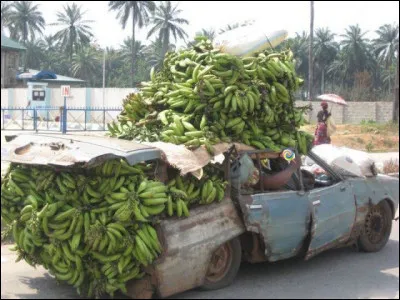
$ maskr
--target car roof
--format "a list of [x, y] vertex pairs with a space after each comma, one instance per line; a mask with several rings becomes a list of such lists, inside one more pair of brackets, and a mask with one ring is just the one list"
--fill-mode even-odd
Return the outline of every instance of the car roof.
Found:
[[161, 151], [154, 147], [139, 142], [123, 140], [104, 136], [91, 136], [79, 134], [48, 134], [20, 134], [16, 136], [8, 143], [2, 143], [2, 150], [1, 159], [7, 161], [26, 164], [71, 167], [75, 165], [79, 165], [83, 167], [91, 167], [100, 164], [106, 160], [119, 157], [124, 158], [132, 165], [144, 161], [157, 159], [161, 157]]

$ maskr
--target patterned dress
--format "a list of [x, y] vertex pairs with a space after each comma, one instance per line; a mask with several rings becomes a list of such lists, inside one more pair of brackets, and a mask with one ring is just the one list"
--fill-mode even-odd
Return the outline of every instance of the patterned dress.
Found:
[[317, 116], [318, 122], [317, 127], [315, 131], [315, 136], [313, 144], [316, 145], [326, 144], [330, 144], [331, 140], [328, 134], [327, 126], [326, 121], [330, 114], [326, 111], [320, 111]]

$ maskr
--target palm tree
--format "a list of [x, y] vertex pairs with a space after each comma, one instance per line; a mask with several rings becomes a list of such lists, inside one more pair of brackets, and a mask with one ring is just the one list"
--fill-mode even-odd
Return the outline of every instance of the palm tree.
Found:
[[[393, 25], [385, 24], [379, 28], [376, 32], [379, 36], [378, 38], [373, 41], [374, 52], [377, 58], [379, 63], [383, 64], [384, 67], [390, 75], [389, 69], [394, 63], [399, 42], [399, 25]], [[390, 92], [391, 86], [391, 76], [388, 76], [388, 87]]]
[[296, 72], [302, 76], [307, 79], [308, 77], [308, 50], [309, 36], [304, 30], [301, 35], [297, 32], [295, 38], [290, 38], [282, 44], [287, 47], [291, 49], [294, 55], [296, 62]]
[[185, 40], [186, 37], [188, 37], [187, 33], [184, 31], [180, 25], [189, 24], [189, 22], [185, 19], [177, 16], [183, 11], [179, 9], [178, 10], [178, 6], [172, 7], [171, 1], [166, 1], [161, 3], [161, 5], [157, 7], [155, 13], [152, 17], [152, 22], [154, 25], [150, 30], [147, 36], [148, 38], [157, 32], [159, 38], [162, 42], [162, 56], [164, 57], [167, 51], [170, 44], [170, 35], [172, 34], [176, 42], [178, 37]]
[[385, 24], [379, 28], [376, 32], [379, 36], [377, 39], [373, 40], [374, 47], [374, 51], [377, 56], [380, 63], [383, 63], [386, 68], [390, 66], [395, 62], [396, 52], [398, 48], [399, 38], [399, 25], [393, 25]]
[[[154, 41], [152, 41], [150, 45], [146, 47], [145, 52], [146, 60], [148, 64], [152, 67], [154, 67], [159, 70], [161, 67], [163, 63], [164, 57], [162, 47], [163, 49], [163, 44], [162, 39], [158, 38]], [[176, 45], [170, 44], [168, 48], [168, 50], [172, 50], [176, 47], [174, 46]]]
[[353, 26], [353, 25], [346, 29], [346, 34], [342, 35], [343, 39], [341, 42], [342, 50], [344, 53], [346, 58], [347, 68], [351, 76], [358, 72], [361, 72], [367, 70], [374, 70], [374, 60], [371, 54], [369, 40], [364, 37], [367, 32], [362, 33], [360, 27], [357, 25]]
[[131, 38], [126, 38], [121, 46], [121, 57], [126, 64], [129, 64], [133, 57], [134, 67], [135, 70], [137, 67], [138, 60], [144, 58], [145, 47], [142, 43], [142, 42], [138, 40], [136, 41], [132, 44], [132, 42]]
[[44, 36], [41, 40], [42, 43], [44, 48], [47, 50], [45, 51], [55, 51], [57, 49], [56, 40], [56, 39], [54, 35], [46, 35], [48, 36]]
[[390, 91], [391, 89], [391, 84], [395, 81], [396, 73], [396, 66], [397, 65], [393, 64], [392, 65], [387, 68], [386, 68], [383, 66], [382, 65], [379, 71], [380, 78], [380, 82], [381, 81], [384, 88]]
[[[54, 35], [47, 35], [42, 38], [39, 42], [40, 42], [40, 46], [45, 54], [45, 58], [42, 63], [42, 68], [54, 71], [55, 73], [55, 70], [60, 71], [58, 67], [60, 63], [64, 58], [60, 56], [60, 51], [59, 47], [57, 47], [56, 39], [55, 39]], [[63, 74], [66, 72], [61, 72], [59, 73]]]
[[[126, 64], [122, 56], [122, 51], [107, 47], [106, 50], [107, 55], [106, 60], [105, 69], [106, 67], [106, 86], [113, 87], [121, 86], [122, 85], [121, 80], [121, 76], [123, 73], [122, 69]], [[131, 56], [128, 56], [128, 65], [130, 65]]]
[[196, 36], [204, 36], [208, 38], [211, 42], [213, 42], [216, 36], [216, 33], [214, 29], [205, 29], [203, 28], [200, 32], [196, 33]]
[[22, 38], [23, 44], [26, 44], [28, 37], [33, 41], [37, 32], [41, 34], [43, 29], [45, 25], [45, 21], [43, 17], [38, 5], [34, 5], [32, 1], [15, 1], [12, 5], [13, 10], [10, 13], [9, 17], [9, 21], [12, 25], [13, 35], [19, 34]]
[[186, 46], [189, 48], [191, 48], [195, 46], [199, 41], [201, 39], [205, 38], [213, 42], [216, 36], [216, 32], [212, 29], [206, 30], [208, 29], [202, 29], [202, 30], [198, 32], [197, 31], [193, 40], [187, 42]]
[[95, 49], [91, 45], [86, 45], [78, 50], [73, 56], [72, 65], [71, 67], [72, 75], [83, 79], [93, 84], [93, 79], [99, 68], [100, 64], [99, 53], [97, 53]]
[[42, 68], [42, 64], [46, 59], [46, 55], [44, 51], [43, 44], [44, 43], [40, 40], [36, 40], [32, 41], [27, 41], [25, 45], [26, 49], [27, 47], [26, 54], [26, 64], [27, 68], [38, 69], [38, 70]]
[[[118, 11], [117, 16], [120, 20], [123, 30], [126, 26], [130, 16], [132, 20], [132, 29], [131, 48], [135, 47], [134, 46], [135, 38], [135, 31], [136, 25], [140, 28], [147, 24], [149, 17], [150, 13], [154, 12], [155, 8], [155, 4], [154, 1], [109, 1], [109, 9], [111, 10]], [[133, 81], [134, 67], [135, 63], [132, 55], [131, 64], [131, 84], [133, 87]]]
[[[289, 48], [293, 53], [295, 59], [295, 63], [296, 73], [307, 81], [308, 79], [308, 49], [309, 37], [307, 33], [303, 30], [302, 34], [296, 33], [296, 37], [290, 38], [276, 48], [281, 49]], [[307, 90], [307, 86], [308, 85], [304, 84], [301, 89], [301, 96], [304, 101], [305, 99], [305, 94]]]
[[85, 46], [89, 44], [90, 40], [93, 36], [90, 26], [85, 24], [95, 22], [91, 20], [84, 20], [82, 16], [86, 13], [81, 11], [81, 7], [78, 7], [76, 3], [73, 3], [71, 7], [69, 4], [63, 7], [63, 12], [57, 12], [57, 22], [49, 25], [58, 26], [63, 26], [63, 28], [56, 33], [54, 37], [58, 41], [61, 48], [66, 49], [66, 53], [68, 54], [70, 62], [72, 62], [73, 54], [77, 52], [81, 46]]
[[344, 84], [347, 77], [348, 79], [349, 70], [349, 66], [348, 66], [345, 53], [343, 51], [339, 51], [339, 52], [336, 58], [328, 67], [327, 72], [330, 76], [333, 83], [336, 83], [343, 87]]
[[10, 1], [1, 1], [1, 33], [4, 34], [4, 29], [7, 28], [8, 28], [10, 20], [11, 9], [11, 5]]
[[8, 28], [10, 33], [10, 37], [12, 40], [19, 41], [21, 40], [21, 35], [17, 28], [16, 28], [14, 24], [10, 23], [9, 22]]
[[339, 50], [339, 46], [334, 40], [335, 34], [331, 33], [328, 28], [322, 29], [320, 28], [316, 30], [315, 39], [313, 47], [314, 57], [315, 62], [319, 68], [321, 75], [321, 93], [324, 93], [325, 78], [325, 74], [327, 66], [331, 64], [334, 60]]

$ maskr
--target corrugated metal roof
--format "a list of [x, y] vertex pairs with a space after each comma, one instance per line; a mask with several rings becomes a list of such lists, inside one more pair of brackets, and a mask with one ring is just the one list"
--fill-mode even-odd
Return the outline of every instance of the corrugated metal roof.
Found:
[[22, 51], [27, 49], [21, 45], [17, 42], [12, 40], [4, 35], [1, 35], [1, 47], [4, 48], [19, 50]]
[[[41, 79], [37, 81], [52, 82], [70, 82], [83, 83], [86, 81], [80, 79], [69, 77], [57, 74], [56, 73], [57, 78], [55, 79]], [[29, 69], [28, 72], [34, 74], [36, 74], [40, 72], [39, 70]]]

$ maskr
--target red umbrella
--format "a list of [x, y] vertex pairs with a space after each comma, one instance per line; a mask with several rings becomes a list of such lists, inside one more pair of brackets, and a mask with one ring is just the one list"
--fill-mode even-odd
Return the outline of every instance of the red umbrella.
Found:
[[317, 97], [317, 99], [318, 99], [333, 103], [346, 106], [348, 105], [344, 99], [337, 95], [333, 94], [324, 94]]

